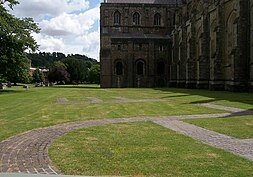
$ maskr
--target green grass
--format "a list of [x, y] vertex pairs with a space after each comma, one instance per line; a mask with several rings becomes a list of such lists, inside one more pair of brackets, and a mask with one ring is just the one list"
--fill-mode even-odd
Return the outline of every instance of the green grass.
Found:
[[[194, 114], [217, 113], [223, 111], [200, 107], [196, 103], [210, 102], [241, 107], [248, 109], [253, 109], [253, 94], [242, 93], [216, 92], [201, 90], [171, 89], [151, 89], [147, 88], [137, 89], [101, 89], [97, 86], [83, 85], [81, 86], [65, 86], [49, 88], [37, 88], [31, 87], [30, 91], [25, 91], [20, 87], [14, 87], [3, 92], [0, 92], [0, 141], [16, 134], [24, 132], [35, 128], [46, 127], [52, 125], [68, 122], [84, 120], [111, 118], [131, 117], [140, 116], [163, 116], [187, 114]], [[152, 99], [158, 99], [158, 101], [137, 103], [123, 103], [111, 102], [118, 97], [122, 97], [135, 100]], [[97, 104], [87, 104], [88, 97], [94, 97], [103, 100], [105, 103]], [[65, 98], [70, 101], [65, 104], [60, 104], [56, 101], [60, 98]]]
[[[68, 122], [83, 120], [126, 117], [141, 116], [162, 116], [184, 114], [199, 114], [221, 112], [213, 109], [203, 108], [197, 105], [191, 104], [191, 100], [198, 100], [200, 101], [207, 98], [197, 95], [190, 95], [181, 97], [182, 93], [176, 93], [168, 91], [165, 92], [160, 90], [148, 89], [100, 89], [97, 87], [76, 86], [74, 87], [68, 86], [66, 87], [40, 88], [31, 87], [30, 91], [25, 91], [20, 87], [16, 87], [0, 93], [0, 123], [1, 127], [0, 134], [0, 141], [5, 139], [13, 135], [27, 131], [35, 128], [46, 127], [52, 125]], [[139, 99], [159, 99], [162, 101], [138, 103], [125, 103], [109, 102], [115, 99], [117, 97], [121, 97], [138, 100]], [[102, 100], [107, 103], [95, 104], [90, 104], [86, 103], [88, 97], [94, 97]], [[60, 98], [65, 98], [70, 101], [66, 104], [61, 104], [56, 101]]]
[[253, 137], [253, 115], [248, 116], [232, 117], [226, 118], [206, 119], [200, 119], [188, 120], [184, 120], [184, 121], [201, 127], [218, 132], [224, 134], [234, 137], [244, 139], [252, 139]]
[[140, 123], [122, 124], [88, 128], [72, 132], [60, 138], [53, 144], [49, 150], [50, 157], [53, 162], [64, 174], [87, 175], [111, 175], [150, 176], [162, 177], [173, 176], [183, 176], [187, 177], [192, 176], [194, 177], [201, 176], [211, 177], [216, 176], [228, 177], [237, 176], [252, 176], [253, 172], [253, 163], [240, 157], [234, 155], [225, 151], [210, 147], [188, 137], [176, 133], [160, 126], [148, 122], [146, 123]]

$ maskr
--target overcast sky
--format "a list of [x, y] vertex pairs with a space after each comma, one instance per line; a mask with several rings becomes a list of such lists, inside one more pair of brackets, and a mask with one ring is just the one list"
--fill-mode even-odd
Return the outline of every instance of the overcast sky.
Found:
[[66, 54], [83, 54], [93, 58], [98, 59], [99, 57], [99, 41], [100, 37], [99, 32], [99, 5], [101, 0], [19, 0], [20, 4], [14, 7], [13, 14], [19, 17], [32, 17], [39, 26], [41, 30], [40, 34], [35, 34], [33, 35], [36, 40], [40, 46], [39, 49], [40, 51], [51, 52], [62, 52]]

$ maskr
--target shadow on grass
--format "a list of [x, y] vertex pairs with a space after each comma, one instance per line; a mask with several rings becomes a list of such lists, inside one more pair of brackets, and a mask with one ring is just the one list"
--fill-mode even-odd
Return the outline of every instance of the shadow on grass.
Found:
[[21, 93], [25, 92], [23, 91], [25, 90], [0, 90], [0, 95], [7, 94]]
[[55, 85], [52, 87], [49, 88], [58, 88], [56, 89], [61, 88], [66, 88], [64, 89], [68, 88], [72, 88], [81, 89], [79, 88], [88, 89], [101, 89], [100, 86], [101, 85]]
[[226, 116], [223, 118], [236, 117], [244, 116], [248, 116], [252, 115], [253, 117], [253, 109], [249, 109], [251, 110], [240, 111], [242, 112], [231, 113], [229, 116]]
[[199, 101], [195, 101], [191, 102], [192, 104], [209, 103], [216, 101], [227, 100], [225, 101], [238, 102], [248, 104], [253, 106], [253, 93], [240, 93], [236, 92], [220, 91], [201, 90], [195, 89], [189, 89], [171, 88], [155, 88], [153, 89], [162, 91], [167, 92], [171, 92], [175, 94], [177, 94], [178, 92], [179, 95], [168, 96], [168, 98], [171, 97], [182, 97], [186, 96], [195, 95], [205, 97], [209, 98], [208, 99]]
[[249, 107], [252, 107], [244, 111], [236, 113], [231, 113], [230, 117], [234, 116], [249, 115], [253, 115], [253, 95], [252, 93], [242, 93], [223, 91], [213, 91], [207, 90], [191, 89], [171, 88], [154, 88], [155, 90], [159, 90], [164, 92], [173, 93], [171, 96], [169, 95], [163, 98], [177, 98], [190, 96], [194, 96], [194, 95], [203, 97], [205, 99], [197, 101], [194, 100], [189, 103], [192, 104], [212, 103], [213, 103], [221, 101], [226, 101], [238, 103], [241, 103], [249, 105]]

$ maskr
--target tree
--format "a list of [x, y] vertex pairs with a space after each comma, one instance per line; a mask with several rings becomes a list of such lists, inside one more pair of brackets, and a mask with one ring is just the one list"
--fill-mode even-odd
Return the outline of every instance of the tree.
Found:
[[67, 68], [65, 64], [59, 61], [55, 62], [54, 62], [52, 66], [51, 66], [49, 70], [48, 77], [49, 82], [65, 83], [69, 81], [69, 77], [70, 77], [69, 73], [67, 72]]
[[94, 64], [96, 65], [92, 65], [89, 72], [89, 79], [91, 83], [94, 83], [99, 84], [100, 82], [100, 65], [98, 64]]
[[77, 83], [86, 81], [88, 77], [88, 69], [85, 61], [83, 60], [72, 58], [68, 58], [62, 61], [66, 65], [68, 73], [70, 74], [70, 82], [73, 83]]
[[28, 76], [29, 66], [30, 62], [26, 56], [25, 51], [28, 50], [35, 51], [38, 47], [35, 41], [31, 35], [34, 32], [38, 33], [39, 29], [38, 27], [31, 18], [25, 18], [23, 19], [17, 18], [10, 14], [8, 10], [5, 9], [4, 4], [6, 4], [11, 8], [19, 2], [15, 0], [0, 0], [0, 59], [0, 77], [1, 81], [22, 82], [28, 82]]
[[44, 74], [38, 69], [40, 68], [36, 68], [36, 70], [34, 72], [32, 78], [33, 76], [33, 82], [35, 83], [39, 83], [44, 81]]

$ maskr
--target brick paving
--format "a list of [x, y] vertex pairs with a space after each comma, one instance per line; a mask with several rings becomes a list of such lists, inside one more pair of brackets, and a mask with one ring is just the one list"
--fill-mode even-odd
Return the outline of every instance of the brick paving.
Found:
[[77, 129], [90, 127], [93, 126], [98, 126], [116, 123], [121, 123], [142, 121], [149, 120], [145, 118], [124, 118], [122, 119], [113, 119], [97, 120], [71, 123], [58, 125], [46, 128], [36, 129], [10, 138], [0, 143], [0, 173], [11, 172], [19, 172], [38, 174], [60, 174], [60, 171], [51, 165], [50, 160], [48, 156], [48, 148], [53, 141], [59, 137], [69, 132]]
[[253, 161], [253, 139], [243, 140], [234, 138], [212, 131], [201, 128], [194, 125], [177, 120], [162, 119], [160, 120], [153, 121], [156, 123], [160, 125], [170, 129], [177, 132], [193, 138], [203, 142], [209, 145], [225, 150]]
[[214, 109], [222, 110], [235, 113], [244, 112], [248, 110], [237, 108], [231, 107], [220, 105], [213, 104], [209, 103], [204, 103], [199, 105], [201, 106]]
[[[231, 113], [212, 114], [196, 115], [186, 115], [162, 117], [137, 117], [133, 118], [111, 119], [95, 120], [62, 124], [45, 128], [37, 129], [18, 135], [11, 137], [4, 141], [0, 142], [0, 173], [11, 172], [19, 172], [37, 174], [60, 174], [60, 172], [57, 168], [53, 167], [48, 156], [48, 148], [53, 141], [59, 137], [73, 130], [95, 126], [100, 126], [109, 124], [137, 122], [148, 121], [152, 121], [158, 124], [171, 129], [175, 131], [199, 140], [210, 145], [229, 151], [235, 154], [240, 155], [248, 159], [253, 160], [253, 140], [240, 140], [224, 135], [179, 121], [182, 119], [207, 118], [217, 118], [230, 116], [231, 114], [246, 111], [244, 110], [238, 110], [226, 107], [226, 111]], [[224, 110], [221, 105], [219, 108]]]
[[68, 100], [68, 99], [64, 97], [60, 97], [59, 99], [58, 97], [56, 104], [89, 104], [98, 104], [115, 103], [137, 103], [154, 102], [160, 102], [167, 101], [164, 99], [131, 99], [123, 97], [115, 97], [114, 99], [108, 100], [105, 101], [95, 97], [87, 97], [87, 99], [85, 100]]

